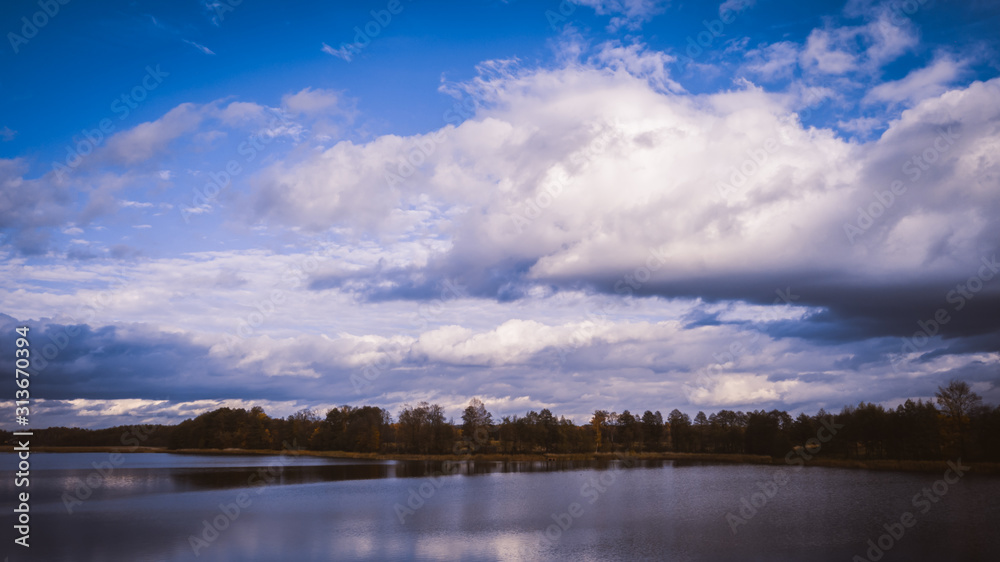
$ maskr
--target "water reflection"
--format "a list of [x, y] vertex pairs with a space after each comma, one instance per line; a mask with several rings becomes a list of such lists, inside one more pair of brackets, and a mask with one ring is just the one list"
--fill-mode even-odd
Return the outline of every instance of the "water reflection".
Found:
[[[793, 473], [789, 481], [734, 535], [724, 516], [782, 467], [662, 461], [637, 461], [627, 471], [622, 460], [582, 461], [384, 461], [279, 457], [217, 457], [129, 454], [119, 466], [101, 476], [94, 466], [108, 459], [107, 454], [32, 454], [31, 561], [201, 561], [250, 562], [333, 560], [712, 560], [849, 560], [864, 553], [866, 542], [911, 507], [911, 496], [941, 476], [812, 468]], [[1000, 479], [968, 475], [928, 512], [917, 514], [918, 524], [883, 559], [1000, 560], [1000, 502]], [[205, 548], [195, 553], [190, 541], [242, 497], [250, 499]], [[89, 480], [97, 485], [69, 514], [61, 498]], [[3, 497], [13, 497], [12, 479], [0, 480]], [[401, 523], [400, 505], [416, 506]], [[268, 475], [273, 475], [272, 485], [254, 485]], [[567, 528], [546, 534], [560, 520]], [[11, 456], [3, 456], [0, 465], [10, 467]]]

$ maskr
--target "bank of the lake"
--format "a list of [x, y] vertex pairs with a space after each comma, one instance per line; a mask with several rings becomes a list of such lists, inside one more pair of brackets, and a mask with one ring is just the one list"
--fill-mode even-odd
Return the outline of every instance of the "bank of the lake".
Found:
[[[106, 452], [32, 454], [30, 513], [31, 559], [39, 562], [126, 560], [186, 562], [372, 560], [410, 562], [549, 560], [557, 561], [662, 559], [716, 562], [757, 560], [834, 562], [855, 559], [994, 561], [1000, 559], [999, 479], [955, 471], [935, 474], [710, 462], [676, 460], [516, 461], [502, 462], [471, 459], [464, 462], [356, 459], [310, 454], [167, 454], [161, 452], [111, 455]], [[16, 455], [0, 455], [0, 470], [14, 471]], [[0, 496], [12, 497], [16, 490], [12, 479], [0, 482]]]
[[[788, 466], [786, 459], [760, 455], [668, 452], [565, 454], [482, 454], [462, 455], [450, 454], [438, 455], [361, 453], [337, 451], [290, 450], [281, 451], [258, 449], [171, 449], [156, 447], [127, 447], [121, 446], [73, 447], [32, 446], [32, 451], [43, 453], [157, 453], [187, 455], [288, 455], [343, 459], [391, 460], [404, 461], [482, 461], [531, 462], [554, 461], [596, 461], [620, 459], [623, 455], [640, 460], [686, 461], [693, 462]], [[824, 458], [821, 452], [810, 456], [808, 462], [797, 455], [793, 457], [795, 465], [880, 471], [914, 472], [933, 473], [949, 469], [948, 460], [926, 461], [875, 459], [866, 460], [854, 459]], [[1000, 475], [1000, 463], [965, 463], [970, 466], [969, 472], [981, 475]], [[2, 446], [0, 452], [13, 452], [13, 446]]]

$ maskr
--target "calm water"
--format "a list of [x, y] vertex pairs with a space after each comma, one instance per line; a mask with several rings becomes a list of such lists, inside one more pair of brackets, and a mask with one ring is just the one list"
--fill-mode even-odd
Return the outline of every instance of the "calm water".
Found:
[[[854, 555], [866, 556], [867, 541], [886, 533], [883, 524], [899, 522], [903, 512], [912, 512], [914, 519], [880, 560], [1000, 560], [1000, 479], [966, 475], [938, 496], [932, 487], [944, 474], [914, 474], [785, 467], [786, 483], [764, 486], [774, 495], [761, 506], [732, 532], [726, 514], [740, 515], [741, 498], [750, 499], [762, 483], [774, 482], [778, 467], [653, 462], [626, 469], [619, 463], [441, 463], [335, 460], [312, 458], [132, 454], [101, 476], [92, 465], [109, 462], [109, 454], [33, 454], [31, 460], [30, 551], [12, 545], [10, 508], [5, 507], [4, 555], [14, 561], [149, 561], [172, 560], [240, 561], [379, 560], [851, 560]], [[4, 507], [14, 499], [13, 477], [0, 484]], [[936, 501], [913, 506], [913, 497], [925, 487]], [[5, 475], [14, 473], [14, 455], [0, 456]]]

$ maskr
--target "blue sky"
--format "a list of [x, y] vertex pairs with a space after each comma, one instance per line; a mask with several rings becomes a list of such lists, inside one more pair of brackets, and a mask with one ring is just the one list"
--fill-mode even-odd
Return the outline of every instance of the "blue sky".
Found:
[[669, 2], [660, 0], [312, 2], [57, 2], [7, 2], [0, 10], [5, 40], [0, 59], [0, 249], [5, 285], [0, 291], [0, 323], [6, 331], [27, 323], [43, 360], [33, 387], [39, 426], [177, 421], [220, 405], [262, 404], [273, 415], [352, 402], [389, 407], [428, 399], [455, 413], [474, 395], [499, 415], [547, 407], [582, 422], [595, 408], [669, 411], [774, 408], [813, 412], [868, 400], [892, 406], [908, 398], [929, 398], [940, 383], [960, 377], [993, 402], [998, 402], [1000, 281], [994, 281], [1000, 226], [1000, 72], [997, 37], [1000, 9], [989, 1]]

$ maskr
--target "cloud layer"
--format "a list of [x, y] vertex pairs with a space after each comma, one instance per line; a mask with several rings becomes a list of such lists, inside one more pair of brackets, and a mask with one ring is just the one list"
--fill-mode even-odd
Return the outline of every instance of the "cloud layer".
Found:
[[[878, 3], [855, 2], [813, 28], [755, 44], [736, 36], [697, 61], [684, 59], [683, 47], [658, 48], [636, 36], [672, 7], [660, 2], [582, 2], [618, 37], [591, 40], [573, 24], [549, 42], [553, 56], [539, 63], [512, 58], [483, 61], [469, 80], [441, 80], [440, 92], [455, 98], [432, 126], [408, 133], [384, 132], [349, 91], [305, 85], [259, 98], [233, 96], [175, 104], [153, 118], [96, 136], [78, 135], [47, 166], [28, 155], [0, 160], [0, 227], [4, 231], [0, 329], [30, 324], [40, 372], [32, 387], [50, 424], [100, 425], [175, 420], [224, 404], [265, 404], [281, 416], [302, 407], [368, 402], [393, 409], [422, 400], [439, 402], [454, 416], [471, 396], [481, 396], [496, 416], [546, 407], [584, 422], [594, 409], [835, 409], [862, 399], [893, 405], [907, 398], [928, 398], [943, 380], [962, 377], [989, 400], [998, 401], [1000, 286], [1000, 77], [978, 75], [986, 51], [922, 43], [919, 24]], [[755, 2], [728, 0], [719, 11], [753, 18]], [[722, 86], [706, 87], [696, 74], [730, 76]]]

